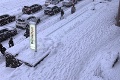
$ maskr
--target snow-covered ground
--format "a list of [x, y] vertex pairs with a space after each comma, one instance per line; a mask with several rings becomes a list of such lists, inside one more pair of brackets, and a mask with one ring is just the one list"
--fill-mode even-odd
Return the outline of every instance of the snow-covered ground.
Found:
[[[23, 65], [15, 69], [7, 68], [5, 66], [5, 62], [4, 58], [1, 54], [0, 56], [0, 64], [1, 62], [0, 69], [1, 67], [0, 76], [0, 80], [119, 80], [120, 78], [120, 70], [119, 72], [120, 63], [118, 60], [117, 64], [112, 68], [111, 66], [117, 55], [120, 49], [120, 44], [119, 46], [120, 40], [119, 41], [120, 32], [120, 28], [116, 26], [115, 25], [115, 18], [117, 13], [118, 7], [118, 1], [120, 0], [113, 0], [110, 2], [104, 1], [101, 3], [99, 3], [100, 0], [93, 2], [91, 1], [93, 0], [86, 0], [79, 2], [76, 6], [77, 11], [73, 14], [70, 15], [70, 8], [65, 11], [64, 19], [60, 20], [59, 19], [60, 15], [58, 14], [47, 19], [37, 26], [38, 36], [39, 34], [38, 40], [39, 46], [39, 50], [37, 54], [41, 53], [42, 50], [44, 52], [50, 50], [50, 53], [48, 57], [43, 60], [40, 64], [35, 67], [29, 67], [23, 64]], [[25, 50], [20, 53], [23, 53], [29, 52], [34, 56], [39, 56], [34, 54], [34, 55], [30, 52], [28, 39], [24, 39], [19, 36], [24, 33], [19, 33], [21, 34], [18, 34], [16, 39], [18, 43], [15, 44], [21, 47], [27, 44], [27, 48], [23, 48], [27, 50]], [[22, 1], [25, 3], [30, 4], [29, 2], [24, 2], [24, 0], [21, 0], [21, 2], [20, 7], [24, 5]], [[19, 50], [19, 47], [16, 48], [14, 47], [9, 50], [14, 51], [17, 49]], [[8, 46], [7, 41], [6, 41], [2, 43], [6, 46]], [[51, 47], [51, 43], [53, 45], [52, 49], [47, 47]], [[21, 54], [22, 58], [27, 58], [22, 55]], [[22, 45], [18, 45], [20, 41], [21, 42], [20, 44], [24, 44]], [[92, 10], [93, 7], [95, 7], [95, 10]], [[36, 2], [38, 1], [33, 1]]]

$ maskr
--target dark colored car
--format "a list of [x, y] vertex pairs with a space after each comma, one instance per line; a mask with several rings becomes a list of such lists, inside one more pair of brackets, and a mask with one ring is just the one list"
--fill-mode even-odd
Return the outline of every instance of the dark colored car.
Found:
[[4, 29], [0, 29], [0, 42], [1, 42], [17, 34], [17, 29], [15, 28], [2, 28]]
[[31, 6], [24, 6], [24, 8], [22, 10], [23, 14], [31, 14], [36, 12], [42, 9], [42, 6], [38, 4], [35, 4]]
[[3, 15], [1, 15], [0, 18], [0, 26], [2, 26], [14, 21], [15, 21], [16, 17], [15, 16], [11, 16], [7, 14]]
[[59, 7], [55, 5], [50, 4], [52, 5], [47, 6], [45, 10], [44, 9], [44, 14], [47, 15], [52, 15], [56, 14], [60, 12], [60, 7]]

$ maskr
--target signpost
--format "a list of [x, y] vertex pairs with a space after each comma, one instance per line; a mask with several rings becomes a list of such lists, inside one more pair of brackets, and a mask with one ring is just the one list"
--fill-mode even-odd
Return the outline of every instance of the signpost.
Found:
[[34, 49], [36, 53], [37, 51], [37, 41], [36, 28], [36, 23], [34, 22], [30, 22], [30, 47], [33, 51]]

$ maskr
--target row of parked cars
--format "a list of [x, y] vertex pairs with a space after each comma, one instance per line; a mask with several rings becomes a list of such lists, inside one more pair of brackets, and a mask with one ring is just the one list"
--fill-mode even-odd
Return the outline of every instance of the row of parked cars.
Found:
[[81, 1], [82, 0], [46, 0], [45, 2], [45, 6], [47, 6], [51, 4], [55, 4], [55, 5], [59, 3], [61, 1], [62, 1], [62, 6], [64, 6], [68, 7], [72, 6], [72, 5], [77, 3], [77, 1]]
[[[39, 14], [37, 15], [36, 13], [35, 15], [32, 13], [35, 13], [42, 9], [42, 5], [41, 7], [39, 4], [35, 4], [29, 7], [24, 6], [24, 9], [23, 7], [22, 11], [24, 15], [23, 15], [16, 19], [16, 18], [17, 17], [13, 16], [7, 14], [3, 15], [0, 16], [0, 27], [1, 25], [0, 30], [0, 42], [1, 42], [17, 34], [17, 29], [15, 29], [17, 28], [24, 29], [26, 29], [26, 31], [24, 35], [25, 37], [29, 37], [29, 22], [32, 21], [36, 23], [37, 24], [41, 21], [40, 18]], [[53, 5], [49, 5], [45, 10], [44, 13], [47, 15], [52, 15], [59, 12], [60, 10], [57, 6]], [[9, 27], [6, 28], [2, 27], [2, 26], [7, 24], [11, 22], [14, 22], [12, 21], [16, 21], [16, 22], [16, 28], [14, 28], [7, 28]]]
[[[16, 27], [18, 28], [25, 29], [29, 26], [29, 22], [32, 21], [36, 23], [37, 24], [41, 21], [40, 16], [41, 18], [40, 14], [34, 12], [40, 11], [39, 10], [39, 8], [34, 8], [34, 10], [30, 9], [28, 10], [23, 8], [23, 12], [25, 12], [24, 15], [20, 16], [17, 20], [16, 18]], [[60, 7], [59, 7], [56, 5], [51, 4], [47, 6], [44, 10], [44, 14], [47, 15], [52, 15], [56, 14], [60, 12]], [[36, 5], [40, 5], [38, 4], [33, 4]], [[34, 11], [35, 10], [37, 11]], [[30, 12], [32, 13], [29, 13]], [[27, 14], [28, 13], [30, 14]], [[34, 13], [36, 14], [33, 14]]]
[[0, 42], [1, 42], [17, 34], [17, 29], [12, 27], [7, 27], [5, 28], [0, 28]]
[[[6, 15], [1, 15], [0, 18], [0, 26], [2, 26], [14, 21], [16, 21], [16, 27], [16, 28], [9, 28], [0, 29], [0, 42], [6, 40], [6, 39], [11, 37], [12, 36], [16, 35], [17, 33], [17, 29], [15, 29], [17, 28], [24, 29], [26, 30], [24, 36], [29, 37], [29, 22], [32, 21], [36, 23], [37, 25], [41, 20], [39, 14], [36, 14], [36, 12], [40, 11], [42, 8], [42, 6], [38, 4], [33, 4], [35, 5], [28, 6], [24, 6], [22, 10], [22, 11], [24, 15], [23, 15], [16, 19], [16, 17], [11, 15], [5, 14]], [[51, 15], [49, 16], [56, 14], [60, 12], [61, 8], [54, 4], [60, 3], [58, 2], [63, 1], [62, 3], [63, 5], [64, 6], [68, 5], [69, 6], [73, 4], [73, 3], [77, 3], [77, 0], [68, 0], [68, 2], [65, 1], [67, 0], [62, 1], [64, 0], [49, 0], [50, 2], [49, 6], [47, 3], [45, 10], [44, 8], [44, 14], [47, 15]]]

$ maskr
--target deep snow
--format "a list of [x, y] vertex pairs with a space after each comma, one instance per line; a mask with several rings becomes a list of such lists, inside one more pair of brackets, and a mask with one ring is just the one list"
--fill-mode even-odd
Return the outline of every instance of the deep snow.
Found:
[[[29, 67], [23, 64], [23, 65], [15, 69], [6, 68], [4, 64], [5, 64], [4, 57], [3, 58], [1, 54], [1, 66], [0, 64], [1, 69], [0, 74], [1, 74], [0, 79], [5, 80], [119, 80], [120, 78], [120, 74], [119, 70], [120, 62], [119, 62], [114, 66], [116, 67], [111, 68], [111, 64], [112, 64], [116, 54], [120, 51], [119, 45], [120, 41], [119, 39], [120, 31], [119, 27], [115, 26], [115, 17], [117, 13], [118, 4], [118, 0], [113, 0], [110, 2], [105, 1], [104, 3], [99, 3], [99, 1], [94, 2], [90, 3], [92, 0], [91, 1], [85, 0], [81, 5], [79, 2], [76, 6], [77, 10], [74, 14], [68, 16], [66, 15], [70, 14], [70, 9], [66, 10], [66, 14], [64, 19], [60, 21], [59, 19], [60, 15], [56, 15], [51, 17], [52, 18], [47, 19], [48, 22], [43, 21], [38, 27], [42, 26], [43, 27], [47, 27], [42, 29], [44, 30], [40, 32], [40, 28], [38, 28], [38, 35], [40, 35], [38, 39], [38, 40], [42, 42], [39, 42], [40, 48], [39, 50], [43, 50], [47, 51], [50, 50], [50, 55], [44, 60], [38, 66], [34, 68]], [[24, 39], [20, 38], [22, 40], [21, 44], [23, 43], [27, 45], [26, 42], [28, 43], [29, 38], [22, 41]], [[51, 44], [51, 40], [53, 45], [52, 49], [48, 49], [47, 47], [51, 47], [50, 46], [46, 44]], [[27, 49], [23, 51], [24, 53], [30, 51], [27, 47]], [[84, 5], [80, 8], [82, 4], [84, 4], [88, 2], [89, 2], [89, 4]], [[51, 19], [53, 23], [49, 25], [50, 21]], [[95, 5], [95, 10], [93, 11], [92, 9]], [[2, 43], [6, 45], [7, 45], [6, 41]], [[17, 49], [13, 47], [14, 48], [9, 50], [15, 50]], [[34, 55], [30, 52], [34, 57], [36, 55]], [[26, 58], [23, 56], [22, 54], [22, 58]], [[19, 38], [15, 39], [18, 40], [19, 39]], [[48, 41], [48, 43], [45, 42]], [[17, 45], [19, 44], [18, 42]], [[50, 43], [49, 42], [50, 39]]]

